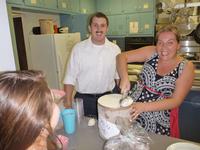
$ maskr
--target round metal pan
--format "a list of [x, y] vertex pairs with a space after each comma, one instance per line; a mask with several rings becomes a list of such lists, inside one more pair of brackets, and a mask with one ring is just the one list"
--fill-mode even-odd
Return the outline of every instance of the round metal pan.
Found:
[[194, 38], [196, 42], [200, 44], [200, 23], [199, 23], [196, 28], [194, 32]]

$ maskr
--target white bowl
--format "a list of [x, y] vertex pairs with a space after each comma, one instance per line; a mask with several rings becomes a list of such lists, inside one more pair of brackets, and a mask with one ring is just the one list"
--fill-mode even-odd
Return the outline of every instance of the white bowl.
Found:
[[180, 143], [176, 143], [169, 145], [171, 146], [168, 146], [166, 150], [200, 150], [200, 145], [192, 144], [194, 143], [182, 142], [178, 142]]

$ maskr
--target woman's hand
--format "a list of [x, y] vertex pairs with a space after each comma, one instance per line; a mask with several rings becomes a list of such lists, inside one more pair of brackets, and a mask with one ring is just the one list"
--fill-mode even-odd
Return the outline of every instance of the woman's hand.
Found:
[[130, 82], [127, 78], [127, 80], [122, 80], [121, 79], [119, 88], [121, 89], [121, 93], [126, 93], [130, 90], [131, 86]]
[[69, 101], [65, 99], [63, 102], [63, 104], [66, 109], [71, 108], [72, 108], [72, 101], [69, 100]]
[[145, 109], [144, 109], [146, 104], [144, 103], [138, 102], [136, 102], [132, 104], [132, 109], [130, 113], [132, 121], [133, 120], [135, 120], [141, 113], [145, 111]]

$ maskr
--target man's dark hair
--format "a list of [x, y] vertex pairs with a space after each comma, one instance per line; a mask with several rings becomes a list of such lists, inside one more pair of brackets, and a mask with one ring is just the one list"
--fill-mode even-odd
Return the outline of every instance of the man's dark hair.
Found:
[[105, 18], [107, 23], [107, 27], [109, 25], [109, 21], [108, 18], [104, 13], [100, 12], [97, 12], [93, 14], [90, 16], [89, 23], [90, 27], [91, 26], [93, 18], [95, 17], [100, 18]]

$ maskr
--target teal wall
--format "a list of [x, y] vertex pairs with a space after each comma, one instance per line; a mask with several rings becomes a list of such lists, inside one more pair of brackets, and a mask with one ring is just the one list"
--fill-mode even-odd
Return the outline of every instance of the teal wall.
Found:
[[87, 25], [88, 27], [87, 19], [88, 21], [89, 15], [85, 14], [78, 14], [76, 15], [60, 15], [60, 20], [61, 20], [60, 24], [61, 26], [65, 26], [69, 27], [69, 32], [80, 32], [81, 34], [81, 38], [82, 40], [86, 38], [87, 38], [88, 32]]

